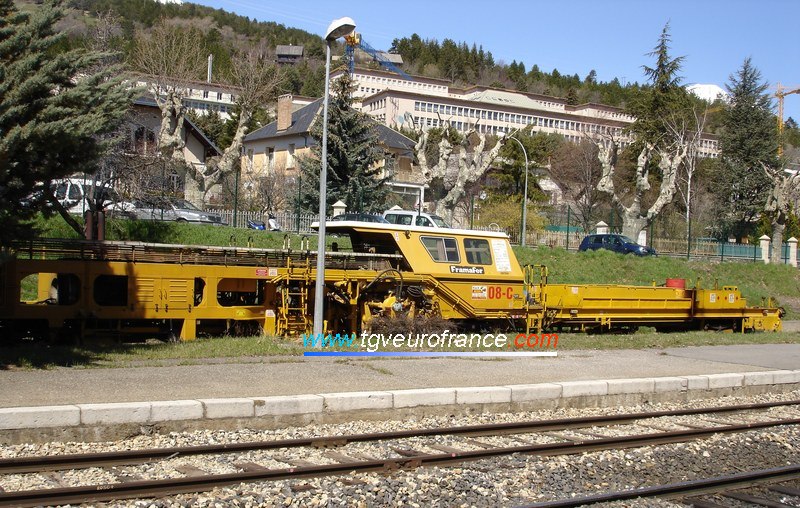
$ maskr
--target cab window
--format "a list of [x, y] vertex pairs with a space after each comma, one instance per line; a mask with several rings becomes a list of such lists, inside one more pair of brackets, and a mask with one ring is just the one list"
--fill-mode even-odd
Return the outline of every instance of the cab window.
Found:
[[455, 238], [432, 237], [426, 237], [422, 236], [421, 240], [426, 249], [429, 253], [434, 261], [440, 262], [460, 263], [460, 258], [457, 243]]
[[465, 238], [463, 241], [466, 259], [468, 264], [488, 265], [492, 264], [489, 242], [484, 239]]
[[407, 215], [391, 214], [387, 214], [385, 218], [391, 223], [403, 225], [411, 225], [411, 217]]
[[432, 227], [434, 225], [425, 217], [421, 216], [417, 216], [416, 219], [416, 226]]
[[60, 182], [56, 187], [54, 193], [56, 199], [61, 200], [67, 199], [66, 198], [68, 185], [64, 182]]
[[82, 198], [81, 188], [77, 185], [73, 184], [70, 184], [68, 194], [68, 198], [71, 200], [78, 200]]

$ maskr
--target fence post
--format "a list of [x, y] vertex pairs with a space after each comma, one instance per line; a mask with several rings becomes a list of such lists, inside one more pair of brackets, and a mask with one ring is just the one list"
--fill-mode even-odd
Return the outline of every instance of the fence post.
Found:
[[345, 203], [340, 200], [337, 201], [337, 202], [333, 204], [333, 217], [346, 213], [346, 211], [347, 207]]
[[766, 264], [770, 263], [769, 257], [770, 251], [769, 253], [770, 245], [770, 237], [767, 235], [763, 235], [759, 238], [760, 244], [762, 261]]
[[791, 266], [798, 267], [797, 256], [797, 252], [798, 238], [792, 237], [787, 241], [788, 247], [788, 262]]

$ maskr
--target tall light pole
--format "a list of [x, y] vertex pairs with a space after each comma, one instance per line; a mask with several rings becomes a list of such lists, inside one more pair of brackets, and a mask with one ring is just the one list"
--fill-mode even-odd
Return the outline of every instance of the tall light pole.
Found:
[[327, 167], [327, 138], [331, 48], [331, 42], [352, 32], [355, 28], [355, 22], [350, 17], [344, 17], [331, 22], [326, 33], [326, 51], [325, 84], [323, 104], [323, 113], [321, 165], [319, 196], [319, 234], [318, 241], [314, 308], [313, 333], [318, 337], [323, 334], [324, 305], [325, 257], [325, 238]]
[[511, 136], [507, 138], [517, 142], [521, 148], [523, 152], [525, 160], [525, 168], [524, 191], [522, 203], [523, 207], [522, 214], [521, 239], [521, 246], [526, 246], [526, 241], [527, 209], [528, 179], [528, 157], [524, 145], [517, 139]]

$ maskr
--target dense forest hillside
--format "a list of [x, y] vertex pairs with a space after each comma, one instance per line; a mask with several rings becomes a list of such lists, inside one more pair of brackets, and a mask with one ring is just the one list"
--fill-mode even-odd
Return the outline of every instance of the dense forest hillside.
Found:
[[[259, 21], [222, 10], [190, 3], [164, 4], [151, 0], [65, 0], [68, 14], [62, 28], [70, 34], [70, 45], [91, 45], [101, 31], [107, 32], [104, 42], [106, 49], [120, 51], [125, 59], [133, 51], [136, 30], [146, 31], [161, 19], [168, 19], [177, 24], [198, 29], [198, 48], [214, 54], [214, 80], [225, 81], [230, 71], [230, 57], [235, 48], [247, 44], [263, 44], [267, 53], [274, 52], [275, 45], [288, 44], [305, 46], [305, 62], [287, 70], [286, 91], [309, 96], [321, 95], [323, 78], [324, 40], [318, 35], [270, 21]], [[496, 62], [489, 51], [480, 46], [479, 41], [461, 42], [450, 40], [423, 39], [417, 34], [395, 39], [389, 51], [400, 54], [405, 62], [404, 69], [411, 74], [447, 79], [459, 85], [486, 85], [563, 97], [573, 104], [593, 102], [622, 106], [639, 87], [636, 83], [623, 86], [616, 78], [610, 82], [597, 82], [595, 70], [583, 77], [561, 73], [556, 68], [549, 72], [541, 70], [535, 63], [513, 62]], [[14, 0], [22, 10], [33, 9], [42, 0]], [[206, 69], [198, 69], [197, 79], [204, 79]], [[335, 51], [342, 53], [343, 49], [340, 45]]]
[[395, 39], [390, 51], [398, 53], [402, 56], [408, 70], [421, 75], [446, 79], [462, 85], [477, 84], [543, 94], [566, 98], [569, 104], [592, 102], [621, 106], [639, 89], [638, 83], [623, 87], [617, 78], [607, 83], [597, 81], [596, 71], [592, 70], [583, 78], [576, 74], [570, 75], [560, 73], [557, 68], [547, 73], [534, 64], [527, 70], [525, 63], [513, 61], [509, 64], [495, 61], [491, 52], [473, 43], [471, 47], [466, 43], [445, 39], [440, 43], [437, 39], [422, 39], [415, 33], [411, 37]]

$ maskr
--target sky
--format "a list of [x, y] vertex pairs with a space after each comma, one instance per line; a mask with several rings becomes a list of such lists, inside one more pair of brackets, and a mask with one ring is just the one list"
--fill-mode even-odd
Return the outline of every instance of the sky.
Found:
[[[653, 65], [653, 58], [647, 55], [654, 47], [665, 24], [669, 22], [672, 39], [671, 55], [685, 57], [682, 72], [683, 84], [710, 83], [723, 87], [748, 56], [773, 88], [778, 83], [800, 89], [800, 0], [570, 0], [566, 1], [514, 0], [477, 1], [469, 0], [405, 0], [401, 1], [355, 0], [336, 2], [325, 0], [306, 0], [295, 2], [268, 0], [200, 0], [195, 2], [265, 21], [273, 21], [324, 36], [330, 21], [345, 16], [352, 17], [364, 40], [376, 49], [387, 50], [395, 38], [410, 37], [414, 32], [424, 39], [451, 39], [471, 46], [473, 42], [491, 52], [496, 62], [524, 62], [528, 71], [535, 63], [543, 72], [557, 69], [562, 74], [586, 76], [593, 68], [602, 82], [618, 77], [622, 83], [645, 82], [642, 65]], [[800, 122], [800, 93], [785, 98], [785, 116]]]

